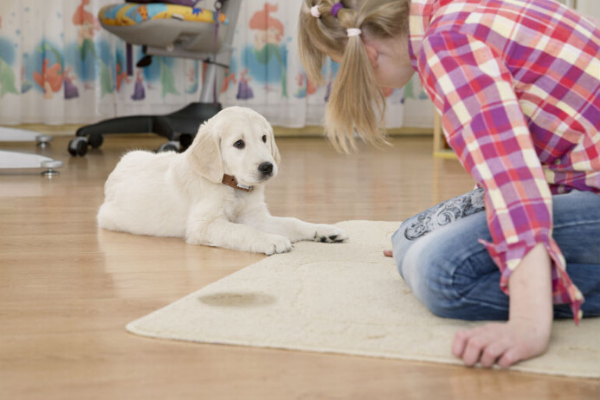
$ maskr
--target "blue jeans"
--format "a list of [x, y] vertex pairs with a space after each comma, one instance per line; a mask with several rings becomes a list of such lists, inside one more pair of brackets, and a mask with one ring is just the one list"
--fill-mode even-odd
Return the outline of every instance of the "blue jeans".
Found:
[[[482, 199], [483, 191], [479, 189], [440, 204], [403, 222], [392, 238], [394, 258], [400, 274], [415, 295], [434, 314], [441, 317], [468, 320], [507, 320], [509, 313], [509, 298], [499, 287], [500, 271], [478, 239], [492, 241], [486, 220]], [[567, 194], [553, 195], [553, 209], [554, 227], [553, 236], [567, 261], [567, 271], [572, 281], [584, 295], [585, 301], [582, 306], [583, 317], [600, 316], [600, 196], [591, 192], [573, 191]], [[571, 318], [572, 314], [568, 304], [554, 305], [554, 318]]]

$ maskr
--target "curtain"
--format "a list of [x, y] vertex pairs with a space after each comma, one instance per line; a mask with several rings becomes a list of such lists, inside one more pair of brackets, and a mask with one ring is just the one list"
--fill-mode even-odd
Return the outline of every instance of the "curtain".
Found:
[[[202, 83], [203, 64], [195, 60], [157, 56], [148, 68], [134, 68], [132, 77], [126, 74], [126, 44], [100, 27], [97, 17], [98, 12], [103, 6], [120, 2], [115, 0], [1, 0], [0, 5], [0, 125], [27, 123], [63, 124], [72, 123], [83, 124], [117, 116], [140, 114], [158, 114], [172, 112], [198, 99]], [[266, 116], [273, 125], [296, 127], [321, 124], [330, 89], [338, 68], [337, 64], [330, 61], [323, 67], [327, 85], [317, 87], [309, 82], [299, 60], [295, 33], [300, 2], [277, 0], [243, 0], [234, 38], [234, 51], [231, 64], [221, 88], [220, 101], [225, 106], [238, 105], [250, 107]], [[415, 77], [404, 90], [386, 90], [387, 110], [385, 117], [387, 127], [413, 126], [431, 127], [433, 119], [433, 109]], [[134, 62], [143, 57], [140, 46], [134, 46]], [[199, 2], [199, 7], [214, 8], [211, 0]]]
[[[149, 68], [135, 70], [133, 76], [127, 76], [125, 43], [101, 28], [97, 18], [98, 9], [115, 2], [110, 0], [1, 0], [0, 5], [0, 124], [37, 123], [54, 124], [77, 123], [89, 123], [110, 117], [143, 113], [160, 113], [169, 112], [197, 99], [197, 61], [168, 58], [157, 58]], [[134, 60], [142, 57], [140, 46], [135, 46], [134, 51]]]

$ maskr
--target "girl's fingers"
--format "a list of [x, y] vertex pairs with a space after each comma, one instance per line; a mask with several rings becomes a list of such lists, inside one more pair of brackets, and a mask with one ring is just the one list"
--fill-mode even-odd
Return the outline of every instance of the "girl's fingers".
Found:
[[452, 352], [454, 356], [458, 358], [462, 358], [467, 342], [470, 336], [470, 331], [462, 330], [464, 331], [458, 331], [455, 335], [452, 346]]
[[391, 250], [384, 250], [383, 254], [385, 255], [383, 256], [389, 257], [393, 257], [393, 251]]
[[481, 366], [488, 368], [492, 367], [497, 360], [507, 351], [509, 350], [509, 343], [505, 341], [501, 340], [488, 344], [483, 351], [480, 360]]
[[477, 335], [468, 339], [462, 358], [466, 366], [474, 366], [479, 360], [482, 352], [489, 343], [489, 340], [484, 336]]
[[514, 347], [509, 349], [502, 355], [498, 361], [498, 365], [503, 368], [507, 368], [512, 365], [521, 360], [523, 357], [518, 353], [520, 353], [519, 349]]

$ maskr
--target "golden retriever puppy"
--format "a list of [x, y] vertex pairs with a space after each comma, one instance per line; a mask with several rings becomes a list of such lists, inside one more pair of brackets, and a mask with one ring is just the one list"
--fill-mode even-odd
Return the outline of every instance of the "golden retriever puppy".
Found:
[[105, 184], [105, 200], [98, 212], [98, 225], [102, 228], [136, 234], [184, 238], [188, 243], [268, 254], [283, 253], [291, 250], [293, 242], [304, 240], [327, 242], [340, 242], [347, 239], [346, 233], [339, 228], [329, 225], [308, 223], [295, 218], [271, 216], [266, 206], [264, 196], [264, 184], [277, 175], [280, 157], [271, 126], [263, 116], [248, 108], [231, 107], [223, 110], [202, 125], [190, 148], [183, 153], [168, 152], [155, 154], [147, 151], [133, 151], [126, 154], [119, 162]]

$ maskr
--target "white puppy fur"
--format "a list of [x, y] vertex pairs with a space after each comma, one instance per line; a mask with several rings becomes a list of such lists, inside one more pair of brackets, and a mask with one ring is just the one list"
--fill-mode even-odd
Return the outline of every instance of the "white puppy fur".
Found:
[[[190, 148], [183, 153], [168, 152], [156, 154], [146, 151], [133, 151], [125, 154], [107, 180], [105, 187], [105, 201], [98, 211], [98, 225], [102, 228], [136, 234], [184, 238], [188, 243], [228, 248], [237, 250], [269, 254], [288, 252], [292, 247], [291, 243], [303, 240], [327, 242], [339, 242], [348, 238], [344, 231], [331, 225], [307, 223], [298, 219], [271, 216], [264, 201], [264, 183], [277, 174], [280, 157], [271, 126], [263, 116], [248, 108], [232, 107], [223, 110], [202, 125]], [[234, 176], [240, 186], [253, 187], [249, 192], [235, 189], [222, 183], [224, 174]]]

